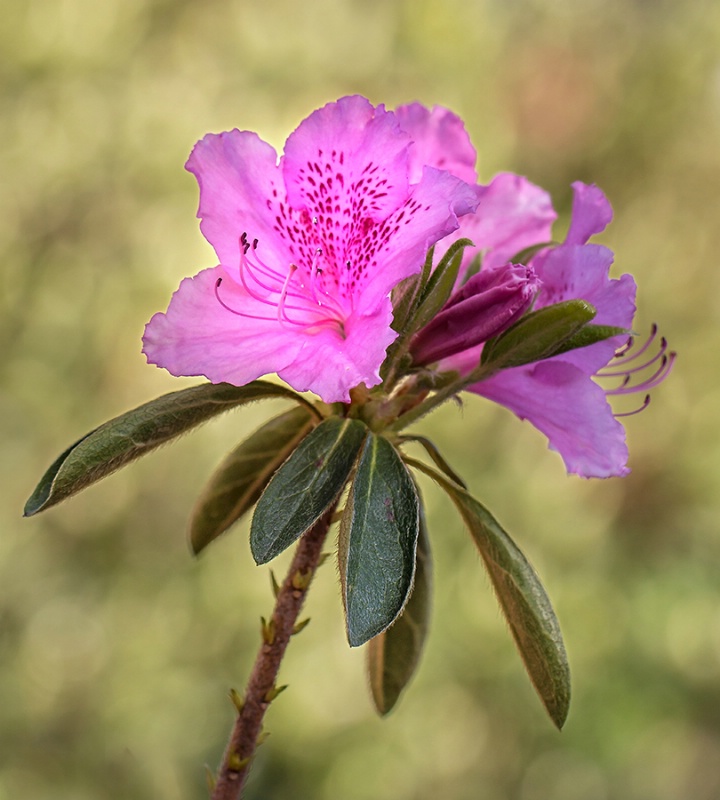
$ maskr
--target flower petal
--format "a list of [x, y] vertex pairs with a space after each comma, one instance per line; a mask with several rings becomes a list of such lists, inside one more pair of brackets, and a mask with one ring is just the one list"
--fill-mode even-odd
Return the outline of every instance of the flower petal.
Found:
[[612, 220], [612, 208], [604, 193], [597, 186], [585, 184], [581, 182], [576, 182], [572, 184], [574, 192], [571, 223], [567, 235], [565, 243], [569, 245], [578, 244], [585, 244], [591, 236], [602, 232]]
[[251, 239], [259, 238], [263, 246], [281, 250], [276, 255], [277, 261], [287, 267], [291, 262], [290, 253], [283, 248], [283, 242], [274, 229], [274, 213], [269, 206], [268, 199], [284, 193], [275, 150], [252, 132], [234, 130], [219, 134], [208, 134], [196, 144], [186, 164], [186, 169], [196, 176], [200, 189], [200, 202], [197, 216], [201, 218], [200, 227], [205, 237], [214, 247], [220, 263], [230, 270], [237, 267], [239, 259], [239, 236], [246, 231]]
[[366, 243], [358, 242], [358, 246], [362, 252], [373, 246], [377, 248], [373, 254], [362, 290], [357, 295], [355, 309], [361, 313], [367, 313], [379, 303], [399, 281], [419, 271], [428, 248], [459, 227], [458, 218], [475, 210], [478, 202], [478, 188], [460, 180], [448, 172], [425, 166], [421, 182], [413, 188], [409, 200], [378, 229], [370, 231], [371, 239]]
[[313, 112], [287, 139], [281, 165], [286, 185], [288, 201], [296, 209], [304, 208], [318, 217], [322, 214], [340, 216], [345, 224], [353, 220], [368, 218], [375, 222], [384, 219], [406, 200], [408, 193], [408, 167], [410, 136], [401, 131], [395, 115], [380, 106], [374, 108], [365, 97], [350, 95]]
[[410, 183], [417, 183], [421, 178], [424, 165], [446, 170], [462, 180], [473, 185], [477, 183], [476, 160], [476, 153], [460, 117], [449, 110], [437, 105], [430, 110], [417, 102], [398, 107], [395, 112], [403, 130], [409, 133], [413, 140], [410, 162]]
[[388, 298], [372, 314], [363, 316], [353, 315], [346, 320], [342, 336], [335, 330], [325, 329], [305, 338], [302, 348], [290, 364], [278, 372], [279, 376], [298, 391], [311, 391], [318, 395], [326, 402], [350, 402], [350, 389], [363, 383], [368, 387], [376, 386], [380, 381], [379, 368], [385, 358], [387, 348], [398, 335], [389, 327], [392, 320], [392, 306]]
[[[613, 252], [601, 245], [585, 245], [571, 246], [563, 245], [548, 252], [534, 264], [542, 286], [536, 303], [539, 308], [570, 299], [584, 299], [598, 310], [593, 324], [616, 326], [630, 330], [635, 310], [635, 299], [636, 285], [632, 276], [626, 274], [617, 279], [609, 279], [609, 270], [613, 260]], [[574, 364], [588, 374], [593, 374], [611, 359], [615, 350], [621, 342], [615, 337], [587, 347], [567, 352], [556, 358]]]
[[613, 415], [603, 390], [587, 375], [572, 364], [551, 360], [528, 366], [503, 371], [483, 382], [471, 386], [470, 390], [507, 407], [522, 419], [526, 419], [549, 438], [549, 448], [556, 451], [562, 456], [568, 471], [586, 477], [603, 477], [622, 476], [629, 473], [627, 466], [628, 453], [623, 426]]
[[521, 176], [511, 173], [500, 173], [486, 186], [481, 187], [480, 203], [475, 214], [462, 218], [459, 234], [472, 240], [478, 250], [487, 251], [483, 258], [483, 268], [490, 268], [502, 265], [526, 248], [550, 241], [552, 225], [557, 216], [554, 210], [548, 193]]
[[[215, 267], [183, 280], [171, 300], [167, 312], [155, 314], [145, 328], [143, 350], [149, 362], [164, 368], [176, 376], [203, 375], [213, 383], [227, 382], [241, 386], [265, 374], [279, 371], [291, 363], [301, 350], [303, 341], [296, 333], [281, 326], [275, 318], [265, 321], [236, 315], [221, 306], [215, 294], [216, 279], [225, 275], [223, 267]], [[233, 308], [233, 301], [240, 302], [243, 298], [241, 289], [229, 281], [222, 284], [226, 302]]]
[[[183, 280], [172, 298], [167, 313], [156, 313], [145, 328], [143, 351], [150, 362], [164, 368], [176, 376], [201, 375], [215, 383], [224, 382], [243, 385], [263, 375], [275, 372], [297, 391], [313, 391], [326, 402], [349, 401], [349, 390], [362, 382], [371, 387], [379, 382], [379, 369], [387, 348], [397, 335], [390, 327], [392, 309], [389, 299], [372, 315], [360, 317], [353, 315], [345, 322], [343, 334], [333, 328], [321, 328], [312, 332], [296, 329], [273, 318], [259, 320], [236, 314], [221, 305], [215, 293], [217, 279], [225, 274], [220, 266]], [[240, 307], [246, 299], [241, 287], [229, 282], [222, 282], [223, 301], [231, 308]]]

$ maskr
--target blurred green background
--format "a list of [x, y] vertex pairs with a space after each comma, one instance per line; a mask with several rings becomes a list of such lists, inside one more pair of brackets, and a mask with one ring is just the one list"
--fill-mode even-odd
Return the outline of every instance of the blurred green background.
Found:
[[674, 374], [643, 414], [627, 419], [633, 473], [628, 479], [591, 482], [569, 477], [536, 431], [478, 397], [442, 410], [422, 426], [525, 549], [542, 576], [561, 618], [574, 676], [574, 700], [564, 733], [553, 730], [524, 674], [472, 545], [450, 505], [425, 482], [436, 565], [436, 602], [430, 639], [419, 673], [394, 713], [383, 722], [374, 716], [366, 687], [363, 655], [345, 644], [334, 566], [325, 565], [309, 599], [310, 626], [291, 646], [280, 680], [291, 685], [267, 716], [271, 736], [260, 752], [247, 797], [364, 800], [580, 800], [715, 800], [720, 794], [720, 366], [716, 273], [720, 239], [720, 4], [712, 0], [464, 0], [325, 0], [300, 4], [285, 0], [2, 0], [0, 35], [0, 252], [0, 425], [0, 800], [192, 800], [205, 797], [203, 764], [217, 765], [232, 718], [226, 691], [243, 685], [259, 639], [258, 617], [271, 607], [268, 569], [252, 565], [245, 523], [196, 561], [189, 554], [184, 531], [195, 493], [228, 448], [283, 405], [263, 405], [229, 415], [35, 519], [20, 520], [22, 505], [44, 469], [68, 444], [102, 421], [161, 393], [190, 385], [144, 363], [139, 341], [145, 321], [167, 303], [180, 278], [216, 263], [196, 224], [196, 182], [181, 168], [193, 144], [203, 133], [238, 127], [257, 131], [277, 147], [311, 109], [354, 91], [391, 106], [414, 100], [450, 106], [463, 116], [478, 149], [483, 180], [500, 170], [519, 171], [550, 190], [566, 224], [571, 180], [597, 182], [612, 200], [617, 218], [602, 239], [616, 251], [617, 271], [633, 271], [639, 283], [639, 331], [655, 320], [680, 354]]

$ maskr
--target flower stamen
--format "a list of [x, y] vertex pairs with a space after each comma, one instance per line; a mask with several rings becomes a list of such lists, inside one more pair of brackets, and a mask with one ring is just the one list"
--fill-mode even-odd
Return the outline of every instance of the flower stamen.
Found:
[[[658, 326], [654, 322], [651, 327], [650, 335], [641, 348], [625, 359], [625, 363], [635, 360], [647, 350], [654, 340], [658, 332]], [[635, 343], [635, 335], [630, 335], [624, 345], [615, 350], [614, 358], [619, 359], [624, 357], [633, 347]]]
[[275, 318], [260, 315], [256, 315], [245, 312], [241, 312], [231, 307], [220, 297], [219, 288], [223, 281], [222, 276], [216, 280], [214, 290], [216, 299], [222, 307], [231, 313], [238, 316], [261, 320], [271, 321]]
[[[633, 394], [640, 392], [648, 392], [664, 381], [671, 372], [676, 356], [674, 351], [668, 352], [668, 344], [666, 338], [661, 336], [658, 351], [648, 358], [647, 351], [656, 339], [658, 330], [657, 325], [653, 324], [648, 338], [637, 351], [631, 352], [634, 342], [632, 337], [614, 353], [614, 368], [602, 369], [595, 374], [600, 378], [622, 378], [619, 386], [605, 390], [606, 396]], [[647, 394], [640, 407], [631, 412], [615, 413], [616, 417], [630, 416], [640, 412], [649, 405], [651, 395]], [[659, 361], [659, 365], [647, 377], [634, 381], [634, 377], [647, 370]], [[638, 364], [634, 363], [642, 356], [646, 357]]]
[[274, 308], [276, 313], [272, 316], [240, 311], [230, 306], [220, 295], [219, 289], [223, 278], [218, 279], [215, 286], [216, 299], [224, 309], [238, 316], [265, 321], [276, 321], [285, 326], [292, 326], [310, 332], [324, 326], [334, 326], [342, 335], [344, 314], [336, 300], [321, 288], [319, 280], [323, 272], [318, 263], [323, 252], [321, 248], [316, 249], [309, 271], [309, 287], [301, 280], [292, 282], [293, 275], [299, 270], [307, 274], [307, 270], [291, 264], [285, 276], [278, 270], [269, 266], [257, 255], [258, 239], [249, 240], [245, 231], [239, 238], [240, 259], [238, 269], [239, 281], [249, 298], [257, 303]]
[[614, 413], [614, 417], [626, 417], [634, 415], [639, 413], [645, 409], [650, 404], [651, 398], [650, 394], [646, 394], [643, 402], [640, 407], [630, 412]]
[[289, 283], [293, 275], [297, 269], [297, 265], [291, 264], [280, 294], [280, 298], [277, 305], [277, 318], [281, 325], [284, 323], [297, 324], [287, 316], [285, 308], [285, 302], [287, 295]]

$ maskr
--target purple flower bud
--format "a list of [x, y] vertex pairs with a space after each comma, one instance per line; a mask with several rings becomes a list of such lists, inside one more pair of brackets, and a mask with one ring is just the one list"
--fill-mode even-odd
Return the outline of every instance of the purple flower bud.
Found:
[[422, 365], [432, 363], [467, 350], [501, 333], [513, 324], [527, 311], [540, 287], [540, 282], [532, 267], [519, 264], [508, 264], [501, 267], [483, 270], [468, 280], [466, 284], [453, 294], [438, 315], [415, 335], [411, 348], [414, 363]]

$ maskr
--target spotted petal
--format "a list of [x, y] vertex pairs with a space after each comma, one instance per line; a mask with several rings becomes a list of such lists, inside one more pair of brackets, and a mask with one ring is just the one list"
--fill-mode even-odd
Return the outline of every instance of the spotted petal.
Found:
[[275, 371], [296, 389], [314, 391], [327, 402], [348, 401], [350, 389], [359, 384], [376, 385], [387, 348], [392, 341], [390, 291], [400, 280], [420, 270], [426, 249], [458, 226], [458, 215], [473, 211], [477, 204], [477, 190], [447, 172], [425, 167], [418, 183], [409, 182], [410, 135], [401, 129], [394, 115], [360, 97], [346, 97], [315, 112], [288, 138], [285, 154], [278, 165], [275, 151], [252, 133], [236, 131], [205, 137], [194, 149], [186, 167], [199, 179], [201, 228], [220, 258], [220, 266], [183, 282], [166, 313], [154, 316], [145, 333], [145, 351], [149, 360], [179, 375], [205, 375], [211, 380], [240, 384]]
[[[305, 208], [328, 221], [341, 221], [343, 225], [357, 225], [358, 221], [368, 218], [374, 222], [385, 219], [404, 202], [408, 194], [408, 169], [410, 136], [402, 131], [394, 114], [385, 110], [383, 106], [375, 108], [363, 96], [344, 97], [314, 112], [288, 137], [282, 161], [282, 170], [286, 186], [288, 203], [295, 209]], [[340, 226], [339, 230], [347, 232], [351, 228]]]

